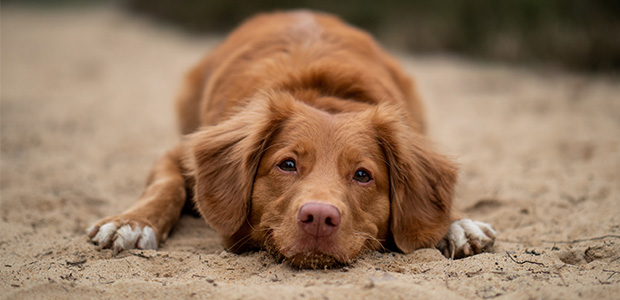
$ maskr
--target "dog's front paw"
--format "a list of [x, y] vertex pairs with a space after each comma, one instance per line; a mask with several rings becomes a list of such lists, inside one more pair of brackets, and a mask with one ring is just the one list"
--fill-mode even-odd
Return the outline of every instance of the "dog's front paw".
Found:
[[146, 221], [137, 220], [123, 216], [116, 216], [102, 219], [94, 225], [87, 229], [87, 234], [91, 240], [101, 248], [111, 248], [116, 253], [126, 249], [157, 249], [157, 238], [152, 226]]
[[469, 219], [463, 219], [452, 223], [446, 236], [438, 243], [437, 247], [447, 258], [460, 258], [469, 256], [490, 250], [494, 243], [496, 236], [496, 232], [489, 224], [477, 221], [473, 221]]

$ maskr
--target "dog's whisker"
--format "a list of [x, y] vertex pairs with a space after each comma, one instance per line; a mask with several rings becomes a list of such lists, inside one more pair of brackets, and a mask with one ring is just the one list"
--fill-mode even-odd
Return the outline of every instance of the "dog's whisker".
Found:
[[229, 248], [234, 249], [236, 246], [241, 245], [248, 241], [252, 239], [252, 238], [251, 234], [247, 234], [241, 238], [229, 247]]
[[383, 251], [387, 251], [382, 242], [386, 241], [385, 240], [377, 238], [368, 233], [360, 231], [357, 231], [353, 232], [353, 236], [355, 236], [363, 240], [364, 240], [364, 247], [368, 248], [370, 250], [376, 250], [371, 248], [369, 248], [371, 247], [367, 245], [369, 241], [371, 242], [373, 241], [380, 246]]

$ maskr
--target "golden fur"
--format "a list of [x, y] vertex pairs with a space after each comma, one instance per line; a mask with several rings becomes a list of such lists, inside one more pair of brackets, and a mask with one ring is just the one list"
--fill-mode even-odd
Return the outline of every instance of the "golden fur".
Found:
[[[177, 221], [186, 198], [193, 198], [196, 208], [208, 223], [221, 234], [228, 249], [238, 251], [263, 247], [301, 267], [317, 267], [353, 261], [363, 249], [393, 249], [407, 253], [422, 247], [433, 247], [445, 236], [451, 221], [452, 197], [457, 171], [453, 163], [434, 151], [425, 135], [424, 111], [411, 81], [392, 58], [379, 47], [369, 35], [345, 24], [333, 16], [303, 11], [260, 15], [248, 21], [231, 34], [227, 40], [189, 72], [177, 102], [177, 110], [184, 141], [158, 162], [149, 178], [146, 191], [136, 205], [124, 214], [102, 220], [99, 225], [109, 222], [152, 227], [159, 243], [165, 239], [171, 227]], [[341, 221], [335, 234], [312, 241], [298, 224], [298, 210], [308, 201], [334, 206], [340, 214]], [[296, 172], [283, 172], [277, 166], [287, 158], [297, 164]], [[371, 174], [372, 180], [364, 184], [353, 179], [356, 170], [364, 170]]]

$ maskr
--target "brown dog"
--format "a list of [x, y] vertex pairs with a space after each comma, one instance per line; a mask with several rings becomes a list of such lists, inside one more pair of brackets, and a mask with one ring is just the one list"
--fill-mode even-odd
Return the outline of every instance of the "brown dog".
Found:
[[303, 11], [260, 15], [243, 24], [218, 48], [189, 72], [177, 102], [182, 131], [187, 137], [157, 163], [148, 178], [146, 189], [138, 202], [123, 214], [102, 219], [87, 231], [91, 239], [102, 247], [112, 247], [117, 251], [130, 248], [155, 249], [166, 237], [179, 216], [186, 200], [191, 199], [208, 224], [219, 232], [229, 250], [238, 252], [253, 248], [264, 248], [297, 266], [314, 268], [352, 262], [363, 249], [392, 249], [407, 253], [422, 247], [438, 247], [449, 257], [470, 255], [483, 251], [493, 244], [496, 232], [487, 224], [466, 220], [456, 220], [451, 209], [457, 169], [449, 160], [435, 152], [425, 136], [424, 110], [411, 82], [394, 60], [365, 33], [349, 26], [332, 16]]

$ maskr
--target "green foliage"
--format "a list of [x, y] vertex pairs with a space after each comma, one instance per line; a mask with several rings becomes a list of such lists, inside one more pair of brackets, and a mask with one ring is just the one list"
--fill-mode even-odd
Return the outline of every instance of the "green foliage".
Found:
[[599, 70], [620, 69], [620, 0], [443, 0], [433, 1], [411, 0], [357, 0], [301, 0], [297, 1], [275, 0], [260, 1], [220, 0], [193, 0], [181, 1], [159, 0], [125, 0], [126, 5], [134, 10], [148, 13], [195, 31], [227, 31], [246, 18], [258, 12], [300, 8], [309, 8], [333, 13], [354, 24], [375, 33], [383, 42], [393, 46], [420, 51], [452, 51], [478, 57], [512, 61], [528, 61], [560, 64], [572, 68], [587, 70]]

